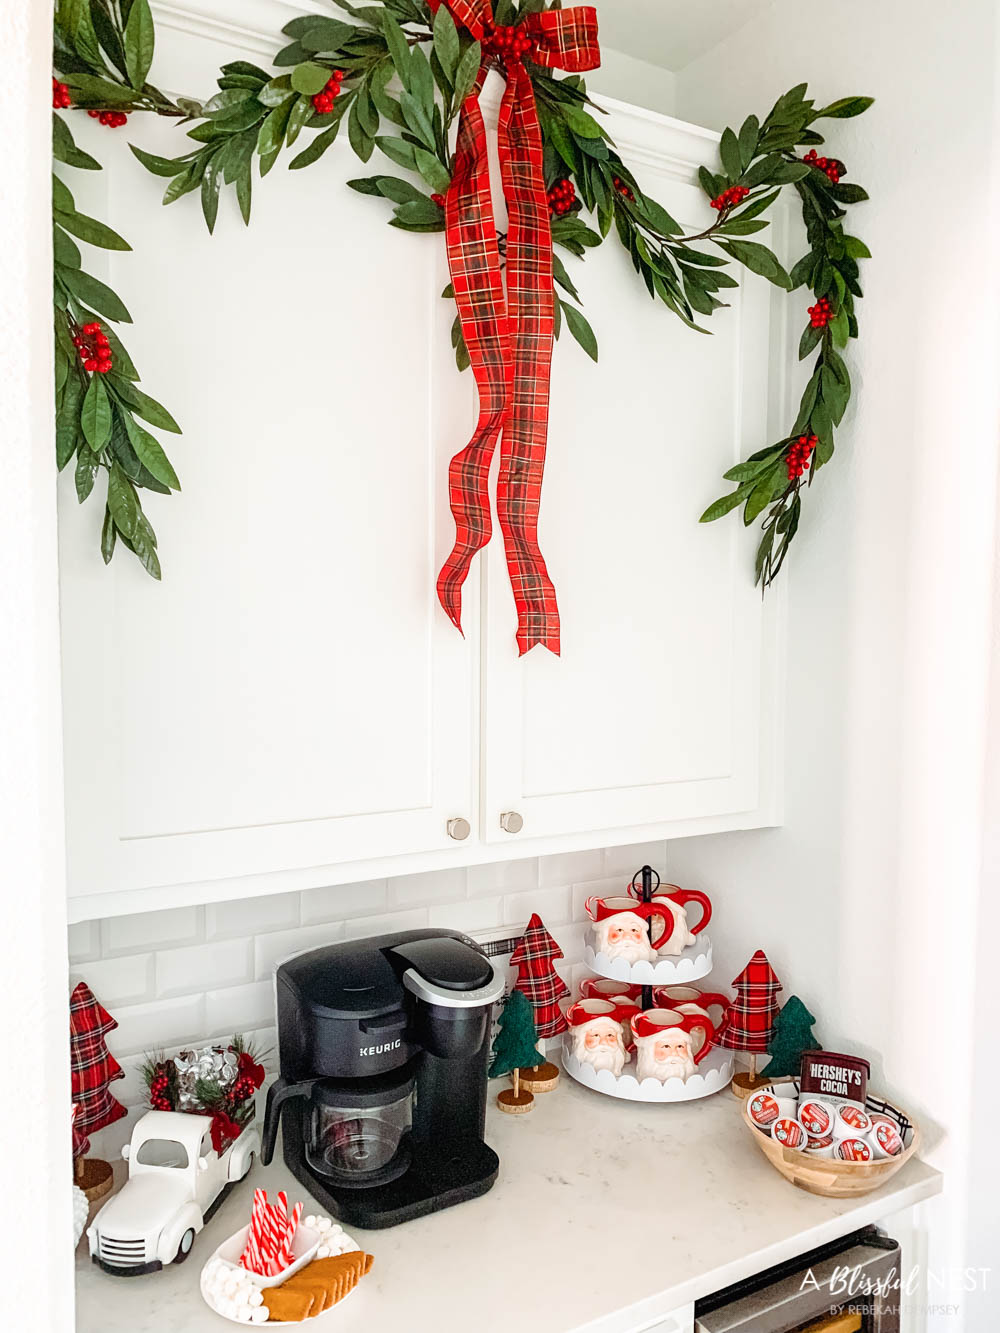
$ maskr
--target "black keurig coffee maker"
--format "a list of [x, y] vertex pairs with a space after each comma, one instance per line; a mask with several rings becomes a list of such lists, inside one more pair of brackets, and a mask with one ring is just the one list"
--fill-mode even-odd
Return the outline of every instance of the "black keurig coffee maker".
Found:
[[336, 1218], [359, 1227], [387, 1227], [486, 1193], [497, 1178], [498, 1156], [483, 1142], [491, 1007], [503, 990], [503, 978], [471, 941], [452, 931], [416, 930], [316, 949], [284, 961], [275, 972], [280, 1076], [268, 1092], [261, 1161], [271, 1162], [280, 1117], [285, 1161], [295, 1176]]

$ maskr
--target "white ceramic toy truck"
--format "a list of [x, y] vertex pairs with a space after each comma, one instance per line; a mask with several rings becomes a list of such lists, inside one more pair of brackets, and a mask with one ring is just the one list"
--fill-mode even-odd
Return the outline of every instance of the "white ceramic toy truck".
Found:
[[147, 1273], [187, 1258], [197, 1233], [228, 1191], [228, 1186], [247, 1175], [260, 1148], [259, 1133], [252, 1120], [220, 1155], [212, 1146], [209, 1117], [180, 1112], [151, 1110], [139, 1119], [122, 1154], [129, 1162], [129, 1179], [97, 1215], [87, 1232], [92, 1260], [108, 1273], [125, 1276]]

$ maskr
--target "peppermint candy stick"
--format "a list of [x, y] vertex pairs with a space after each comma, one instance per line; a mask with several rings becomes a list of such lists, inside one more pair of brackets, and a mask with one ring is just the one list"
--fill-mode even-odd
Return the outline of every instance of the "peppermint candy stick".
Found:
[[262, 1275], [266, 1275], [261, 1242], [267, 1205], [265, 1192], [259, 1188], [254, 1193], [251, 1217], [245, 1247], [240, 1259], [240, 1266]]
[[280, 1268], [286, 1268], [292, 1261], [292, 1249], [294, 1237], [302, 1214], [303, 1204], [301, 1201], [295, 1205], [291, 1217], [287, 1219], [285, 1235], [282, 1246], [279, 1252], [279, 1257]]

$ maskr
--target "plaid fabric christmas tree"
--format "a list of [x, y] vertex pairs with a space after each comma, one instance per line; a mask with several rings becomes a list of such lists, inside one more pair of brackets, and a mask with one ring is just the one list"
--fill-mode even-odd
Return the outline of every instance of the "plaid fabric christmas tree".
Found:
[[510, 964], [518, 968], [518, 976], [513, 988], [525, 995], [533, 1007], [537, 1034], [541, 1038], [553, 1037], [567, 1030], [568, 1025], [559, 1004], [560, 1000], [569, 998], [570, 992], [555, 970], [553, 961], [565, 957], [557, 943], [545, 928], [536, 912], [531, 916], [527, 929], [511, 955]]
[[729, 1049], [754, 1053], [766, 1052], [773, 1036], [774, 1020], [779, 1008], [777, 994], [783, 988], [762, 950], [757, 950], [743, 971], [731, 982], [738, 994], [731, 1007], [729, 1025], [719, 1039], [719, 1044]]
[[70, 1000], [70, 1026], [72, 1094], [77, 1107], [73, 1128], [74, 1156], [82, 1155], [89, 1146], [87, 1139], [89, 1134], [114, 1122], [127, 1114], [126, 1109], [109, 1093], [108, 1084], [124, 1076], [124, 1072], [108, 1050], [105, 1041], [106, 1034], [118, 1026], [116, 1020], [100, 1005], [87, 985], [81, 981], [73, 991]]

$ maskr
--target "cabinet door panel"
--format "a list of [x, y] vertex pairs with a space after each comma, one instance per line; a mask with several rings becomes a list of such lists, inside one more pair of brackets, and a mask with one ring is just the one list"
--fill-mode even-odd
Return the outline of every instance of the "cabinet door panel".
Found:
[[[162, 186], [108, 136], [93, 143], [110, 168], [97, 180], [70, 179], [80, 205], [114, 222], [136, 251], [91, 266], [118, 289], [138, 322], [125, 333], [147, 389], [168, 403], [185, 435], [164, 438], [185, 489], [170, 499], [142, 493], [160, 542], [164, 581], [153, 583], [124, 549], [105, 571], [96, 545], [102, 513], [93, 500], [78, 510], [69, 476], [61, 482], [62, 578], [71, 884], [76, 894], [251, 874], [450, 846], [445, 821], [474, 810], [473, 661], [437, 606], [433, 584], [452, 532], [445, 485], [447, 458], [470, 418], [472, 397], [450, 363], [445, 261], [439, 240], [387, 228], [388, 208], [344, 188], [359, 166], [346, 145], [334, 145], [320, 166], [260, 183], [249, 229], [225, 200], [215, 238], [208, 236], [195, 198], [162, 208]], [[177, 151], [177, 132], [144, 124], [142, 142], [155, 151]], [[475, 590], [469, 588], [466, 627], [477, 631]]]
[[[498, 813], [513, 809], [524, 815], [523, 838], [689, 820], [753, 809], [758, 800], [764, 627], [770, 612], [753, 586], [752, 546], [737, 520], [701, 527], [697, 515], [726, 486], [720, 475], [746, 451], [766, 441], [770, 298], [766, 282], [751, 277], [711, 321], [712, 336], [699, 336], [650, 299], [620, 246], [610, 241], [581, 264], [568, 260], [600, 343], [599, 368], [563, 333], [554, 361], [550, 439], [540, 524], [541, 546], [557, 589], [562, 619], [562, 658], [537, 649], [519, 662], [514, 644], [515, 617], [501, 554], [491, 548], [488, 577], [487, 768], [484, 809], [486, 837], [504, 842]], [[640, 177], [689, 232], [704, 224], [705, 202], [699, 190], [679, 179], [676, 132], [668, 155], [647, 151]], [[627, 143], [629, 122], [612, 115], [611, 132]], [[697, 161], [712, 145], [688, 144]]]

